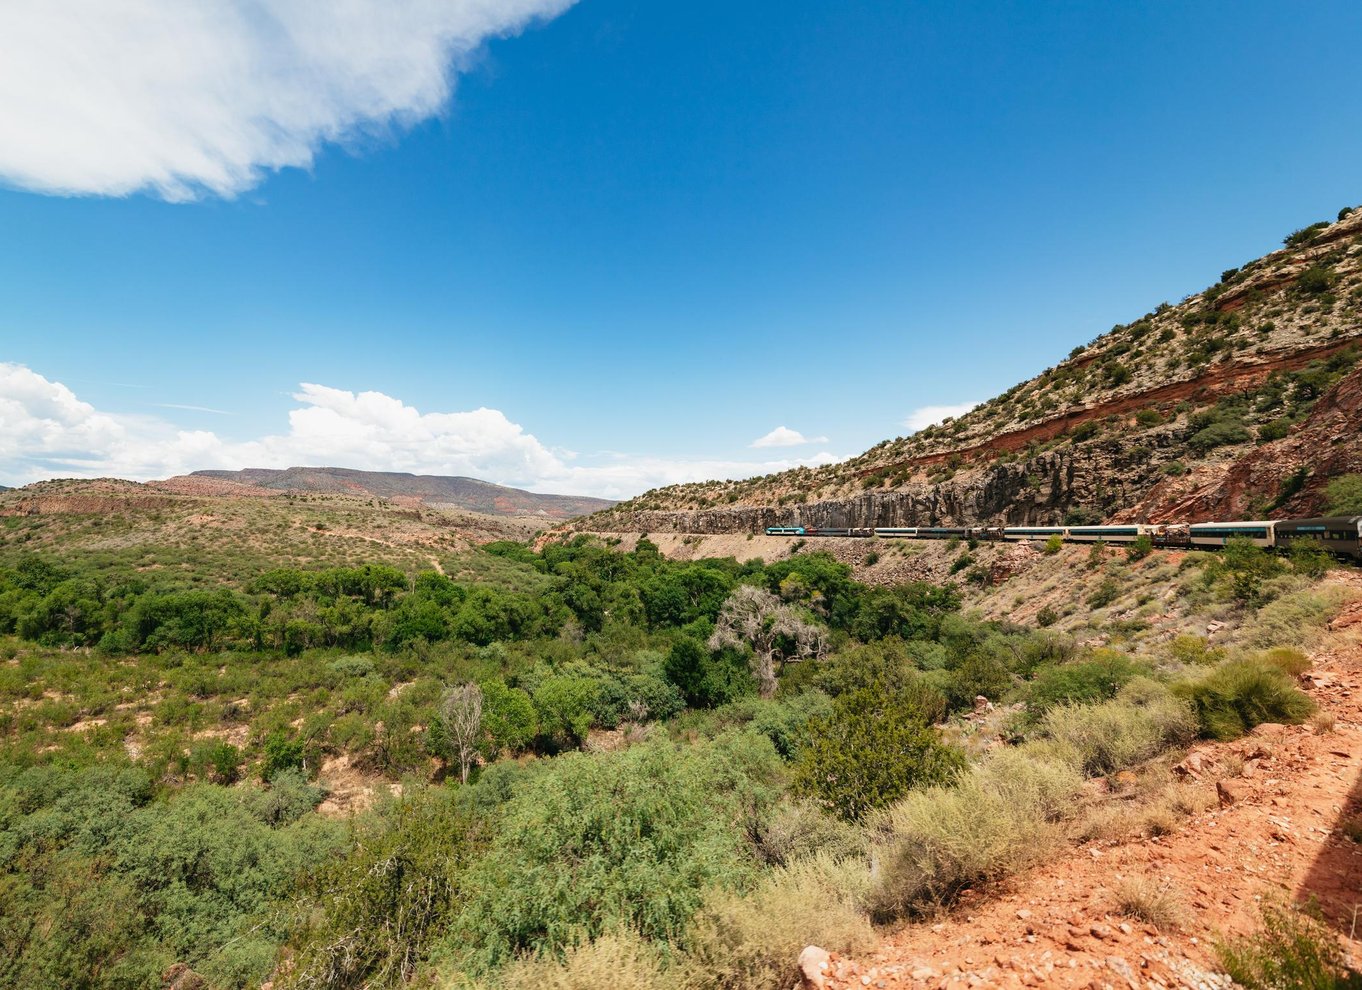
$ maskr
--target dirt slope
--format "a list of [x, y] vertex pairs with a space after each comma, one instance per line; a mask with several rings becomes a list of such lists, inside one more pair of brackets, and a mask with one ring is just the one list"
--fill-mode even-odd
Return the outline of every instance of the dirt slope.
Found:
[[[1172, 834], [1121, 841], [1094, 841], [1071, 847], [1060, 858], [1021, 877], [1001, 892], [969, 898], [939, 920], [910, 925], [887, 935], [879, 951], [860, 959], [834, 959], [826, 987], [1060, 987], [1137, 988], [1229, 986], [1216, 972], [1215, 940], [1257, 931], [1262, 903], [1316, 902], [1354, 961], [1362, 964], [1362, 847], [1340, 826], [1362, 818], [1362, 609], [1356, 606], [1336, 619], [1301, 684], [1325, 712], [1335, 716], [1333, 732], [1305, 726], [1262, 725], [1243, 741], [1198, 744], [1181, 765], [1183, 787], [1196, 790], [1211, 809], [1186, 820]], [[1167, 892], [1179, 911], [1180, 923], [1160, 929], [1121, 914], [1117, 895], [1133, 880]], [[1343, 571], [1332, 579], [1362, 589], [1362, 575]]]

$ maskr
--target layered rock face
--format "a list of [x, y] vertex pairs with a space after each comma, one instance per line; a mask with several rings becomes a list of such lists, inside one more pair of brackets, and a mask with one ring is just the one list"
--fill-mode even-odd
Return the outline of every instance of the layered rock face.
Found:
[[581, 528], [605, 532], [673, 532], [707, 534], [758, 532], [770, 526], [798, 525], [823, 528], [970, 525], [975, 524], [1024, 525], [1053, 523], [1080, 508], [1106, 515], [1139, 500], [1163, 478], [1162, 466], [1175, 458], [1181, 447], [1176, 433], [1166, 433], [1156, 438], [1142, 438], [1143, 445], [1135, 448], [1117, 441], [1052, 451], [1021, 462], [997, 465], [937, 484], [914, 484], [903, 490], [870, 492], [853, 498], [783, 506], [741, 506], [690, 511], [614, 511], [582, 520]]

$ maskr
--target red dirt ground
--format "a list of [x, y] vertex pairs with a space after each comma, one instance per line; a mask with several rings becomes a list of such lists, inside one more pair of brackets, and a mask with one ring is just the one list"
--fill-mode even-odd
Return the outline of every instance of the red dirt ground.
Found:
[[[1229, 793], [1209, 811], [1186, 819], [1174, 834], [1120, 841], [1095, 841], [1070, 848], [1060, 859], [1018, 878], [1003, 892], [962, 903], [938, 921], [910, 925], [888, 935], [876, 953], [853, 961], [834, 958], [824, 986], [838, 990], [855, 987], [1082, 987], [1151, 990], [1168, 987], [1227, 987], [1231, 981], [1216, 972], [1215, 939], [1250, 934], [1261, 927], [1260, 904], [1316, 901], [1355, 963], [1362, 959], [1362, 847], [1341, 830], [1343, 820], [1362, 821], [1362, 642], [1362, 614], [1344, 613], [1301, 683], [1324, 711], [1335, 716], [1334, 731], [1319, 731], [1309, 726], [1262, 726], [1237, 743], [1201, 743], [1192, 750], [1204, 769], [1184, 785], [1215, 789], [1222, 767], [1244, 761], [1245, 774], [1224, 780]], [[1119, 914], [1115, 891], [1131, 876], [1149, 881], [1175, 895], [1184, 916], [1178, 928], [1162, 930]]]

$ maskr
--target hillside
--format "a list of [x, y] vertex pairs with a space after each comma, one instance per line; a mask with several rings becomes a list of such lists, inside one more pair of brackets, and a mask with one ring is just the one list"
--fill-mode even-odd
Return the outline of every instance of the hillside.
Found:
[[142, 571], [182, 572], [189, 581], [202, 581], [205, 569], [242, 584], [263, 570], [280, 566], [315, 567], [384, 563], [411, 573], [447, 565], [453, 557], [495, 539], [525, 540], [543, 524], [539, 520], [485, 515], [363, 496], [291, 493], [219, 481], [187, 487], [169, 481], [142, 484], [114, 479], [46, 481], [0, 493], [0, 556], [7, 552], [37, 553], [111, 573], [133, 566]]
[[1166, 303], [1073, 349], [1067, 359], [961, 416], [908, 436], [885, 441], [849, 460], [818, 469], [803, 468], [743, 481], [697, 483], [658, 489], [580, 521], [574, 529], [620, 532], [743, 532], [793, 521], [822, 526], [991, 523], [1044, 524], [1078, 513], [1084, 518], [1200, 519], [1215, 516], [1308, 513], [1317, 510], [1327, 478], [1362, 467], [1362, 449], [1340, 442], [1362, 429], [1362, 373], [1355, 370], [1362, 329], [1362, 209], [1341, 211], [1337, 222], [1314, 224], [1288, 236], [1285, 248], [1225, 273], [1219, 283], [1174, 305]]
[[465, 477], [428, 476], [393, 472], [376, 472], [330, 467], [292, 467], [287, 469], [204, 470], [168, 480], [164, 484], [191, 493], [201, 479], [231, 483], [262, 491], [289, 491], [409, 500], [440, 508], [450, 508], [496, 516], [538, 516], [547, 519], [564, 520], [607, 508], [614, 503], [607, 499], [535, 493]]

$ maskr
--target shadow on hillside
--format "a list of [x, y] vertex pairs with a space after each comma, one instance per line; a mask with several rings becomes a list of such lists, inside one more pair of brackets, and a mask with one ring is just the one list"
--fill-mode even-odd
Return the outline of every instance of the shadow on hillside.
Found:
[[1362, 843], [1349, 837], [1344, 823], [1351, 823], [1354, 830], [1362, 829], [1362, 776], [1358, 777], [1348, 795], [1347, 800], [1331, 824], [1330, 833], [1295, 896], [1296, 901], [1304, 905], [1315, 902], [1326, 920], [1341, 934], [1350, 938], [1362, 937]]

